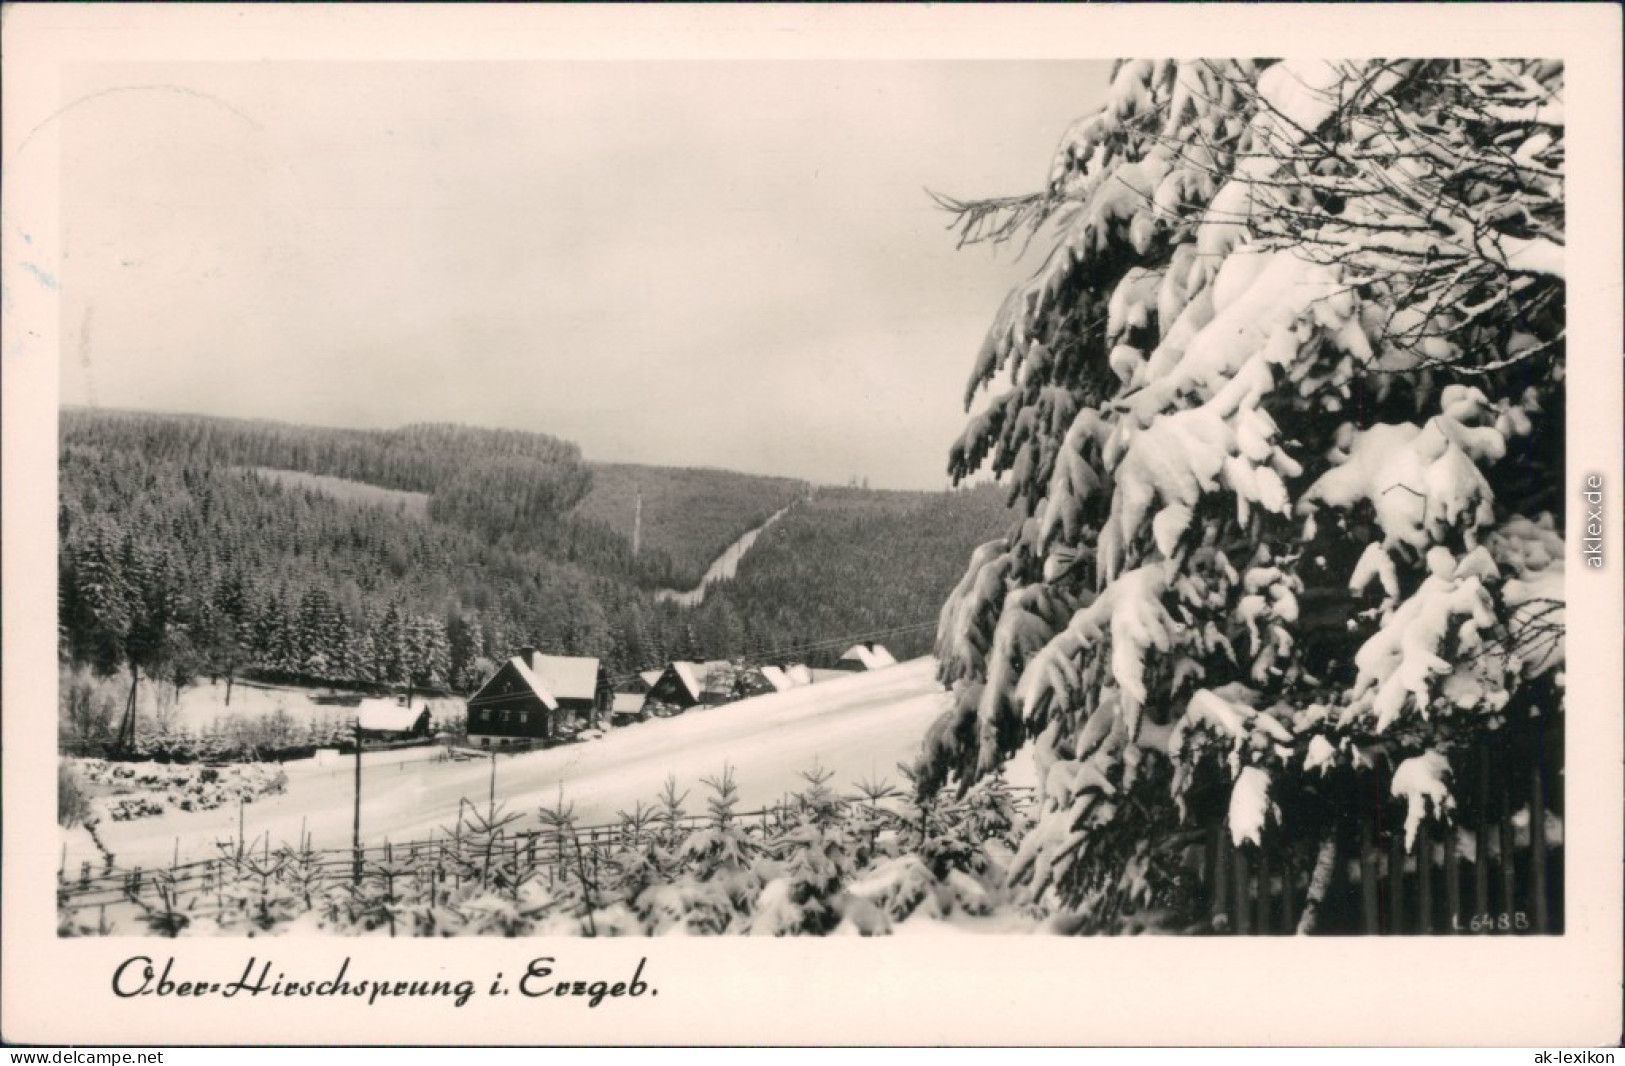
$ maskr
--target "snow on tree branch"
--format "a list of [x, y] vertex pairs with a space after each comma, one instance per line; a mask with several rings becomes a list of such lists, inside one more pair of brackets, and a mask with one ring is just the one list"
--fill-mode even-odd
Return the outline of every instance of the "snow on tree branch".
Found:
[[1030, 520], [980, 549], [943, 609], [936, 650], [955, 705], [932, 730], [915, 771], [923, 789], [971, 782], [1027, 750], [1038, 764], [1043, 813], [1011, 868], [1037, 897], [1077, 905], [1097, 896], [1106, 863], [1145, 863], [1152, 825], [1165, 834], [1197, 803], [1228, 821], [1235, 844], [1253, 846], [1288, 822], [1305, 784], [1385, 763], [1415, 822], [1451, 811], [1449, 760], [1472, 738], [1562, 692], [1561, 446], [1565, 264], [1563, 66], [1550, 60], [1120, 61], [1103, 105], [1068, 129], [1039, 191], [992, 202], [937, 201], [953, 214], [962, 240], [1050, 242], [1034, 272], [1000, 307], [974, 365], [965, 400], [974, 413], [949, 459], [955, 479], [991, 469]]

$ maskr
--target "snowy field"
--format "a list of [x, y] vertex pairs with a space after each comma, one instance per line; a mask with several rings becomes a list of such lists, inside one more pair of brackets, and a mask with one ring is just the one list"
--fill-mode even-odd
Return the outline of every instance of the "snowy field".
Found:
[[[883, 670], [618, 729], [599, 739], [537, 752], [496, 757], [498, 801], [526, 815], [524, 826], [537, 825], [536, 810], [563, 797], [574, 804], [580, 824], [605, 824], [640, 800], [652, 803], [669, 773], [688, 791], [687, 811], [703, 814], [706, 791], [700, 780], [732, 764], [741, 796], [740, 811], [758, 809], [803, 786], [799, 773], [819, 764], [835, 772], [831, 785], [844, 793], [859, 779], [884, 779], [904, 785], [896, 764], [913, 759], [926, 728], [945, 707], [947, 695], [934, 679], [935, 661], [927, 657]], [[486, 803], [491, 773], [490, 759], [434, 762], [432, 749], [372, 753], [364, 759], [362, 831], [367, 843], [427, 838], [454, 822], [460, 799]], [[288, 791], [245, 808], [246, 837], [293, 843], [304, 828], [316, 847], [343, 847], [351, 841], [353, 762], [347, 759], [324, 765], [313, 759], [287, 763]], [[218, 856], [215, 841], [237, 837], [237, 808], [181, 812], [130, 822], [103, 822], [98, 831], [121, 867], [167, 865], [178, 853], [181, 861]], [[101, 859], [83, 828], [65, 832], [68, 870]]]
[[[216, 723], [251, 722], [282, 712], [298, 725], [323, 721], [346, 722], [355, 714], [354, 708], [340, 704], [318, 702], [318, 697], [343, 695], [359, 700], [360, 693], [347, 693], [334, 689], [317, 689], [266, 685], [238, 680], [232, 685], [230, 706], [225, 705], [226, 686], [224, 681], [211, 682], [206, 679], [183, 689], [177, 700], [165, 700], [166, 705], [160, 712], [153, 684], [143, 683], [138, 697], [143, 720], [149, 723], [166, 714], [177, 729], [204, 731]], [[462, 701], [452, 698], [436, 697], [425, 700], [420, 696], [413, 705], [427, 705], [437, 720], [442, 713], [462, 714]]]

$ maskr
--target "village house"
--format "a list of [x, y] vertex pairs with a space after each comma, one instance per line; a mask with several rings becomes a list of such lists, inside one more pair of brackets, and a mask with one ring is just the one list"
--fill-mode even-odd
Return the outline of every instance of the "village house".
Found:
[[611, 695], [606, 673], [597, 658], [550, 656], [526, 646], [506, 662], [468, 701], [467, 730], [470, 743], [485, 747], [553, 741], [598, 724], [600, 713], [611, 708]]
[[669, 664], [651, 686], [645, 698], [649, 705], [681, 711], [697, 705], [714, 705], [726, 702], [729, 697], [712, 684], [712, 673], [727, 665], [724, 659], [704, 662], [676, 661]]
[[619, 726], [646, 720], [650, 715], [645, 693], [614, 692], [612, 696], [610, 711], [611, 724]]
[[809, 668], [804, 664], [788, 664], [783, 666], [771, 665], [762, 667], [760, 672], [763, 678], [776, 693], [811, 684], [813, 680]]
[[647, 720], [650, 715], [646, 697], [652, 686], [663, 675], [663, 670], [657, 668], [638, 672], [622, 679], [615, 685], [610, 707], [610, 720], [612, 725], [623, 725]]
[[759, 668], [725, 660], [712, 660], [703, 662], [675, 661], [668, 665], [651, 687], [646, 697], [649, 705], [681, 711], [697, 705], [712, 706], [774, 690]]

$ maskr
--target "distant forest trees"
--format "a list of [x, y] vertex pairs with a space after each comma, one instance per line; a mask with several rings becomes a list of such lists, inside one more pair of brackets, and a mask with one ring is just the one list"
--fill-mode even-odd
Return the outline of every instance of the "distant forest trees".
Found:
[[659, 467], [631, 464], [592, 464], [592, 486], [572, 514], [615, 530], [630, 544], [641, 495], [641, 548], [638, 565], [646, 586], [685, 590], [695, 587], [720, 551], [783, 507], [805, 496], [811, 487], [806, 482], [787, 478], [750, 475], [715, 469]]
[[[737, 577], [697, 610], [655, 602], [648, 588], [676, 570], [664, 553], [648, 547], [634, 559], [627, 537], [575, 510], [593, 487], [595, 472], [571, 443], [536, 434], [433, 425], [374, 432], [176, 416], [70, 410], [62, 413], [59, 465], [59, 634], [63, 660], [130, 679], [130, 707], [143, 681], [183, 686], [200, 677], [469, 691], [520, 644], [603, 658], [617, 676], [675, 658], [770, 657], [777, 651], [931, 619], [968, 547], [1006, 529], [1001, 503], [987, 491], [941, 494], [822, 490], [760, 540]], [[714, 488], [693, 504], [722, 515], [688, 523], [690, 529], [747, 529], [754, 510], [784, 506], [751, 477], [729, 494], [724, 471], [704, 471]], [[375, 502], [385, 494], [358, 492], [352, 500], [255, 469], [299, 471], [427, 495], [427, 508]], [[657, 468], [642, 468], [647, 497], [670, 496]], [[891, 643], [902, 655], [924, 651], [925, 641], [912, 632]], [[841, 649], [819, 647], [797, 657], [826, 662]]]
[[799, 657], [819, 664], [840, 654], [845, 647], [828, 644], [829, 637], [873, 632], [900, 660], [929, 653], [941, 600], [958, 580], [963, 558], [988, 536], [1008, 533], [1013, 520], [1002, 486], [987, 485], [950, 493], [898, 492], [849, 488], [822, 488], [764, 533], [743, 560], [734, 580], [716, 585], [698, 612], [707, 631], [731, 653], [753, 658], [762, 649], [804, 649]]

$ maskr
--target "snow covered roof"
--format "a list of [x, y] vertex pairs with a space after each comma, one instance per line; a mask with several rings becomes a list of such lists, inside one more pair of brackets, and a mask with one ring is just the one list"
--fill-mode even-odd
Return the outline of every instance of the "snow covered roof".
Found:
[[639, 672], [639, 676], [647, 685], [652, 686], [659, 680], [663, 673], [663, 669], [656, 668]]
[[636, 714], [642, 711], [645, 701], [645, 695], [641, 693], [615, 693], [612, 698], [611, 713], [616, 714]]
[[558, 702], [538, 676], [529, 668], [521, 657], [515, 657], [509, 662], [515, 669], [518, 675], [549, 710], [558, 710]]
[[[599, 660], [592, 657], [568, 657], [537, 654], [527, 669], [549, 693], [558, 698], [571, 699], [595, 699], [598, 687]], [[523, 659], [515, 658], [516, 664], [523, 666]], [[549, 703], [550, 710], [555, 704]]]
[[896, 660], [884, 646], [879, 644], [855, 644], [840, 656], [840, 661], [857, 661], [866, 669], [873, 670], [896, 664]]
[[380, 732], [410, 732], [425, 709], [422, 705], [409, 708], [391, 699], [376, 698], [361, 700], [357, 712], [359, 727], [364, 730]]
[[784, 667], [765, 666], [760, 669], [761, 675], [774, 690], [781, 692], [793, 688], [811, 684], [813, 680], [810, 670], [803, 664], [792, 664]]

